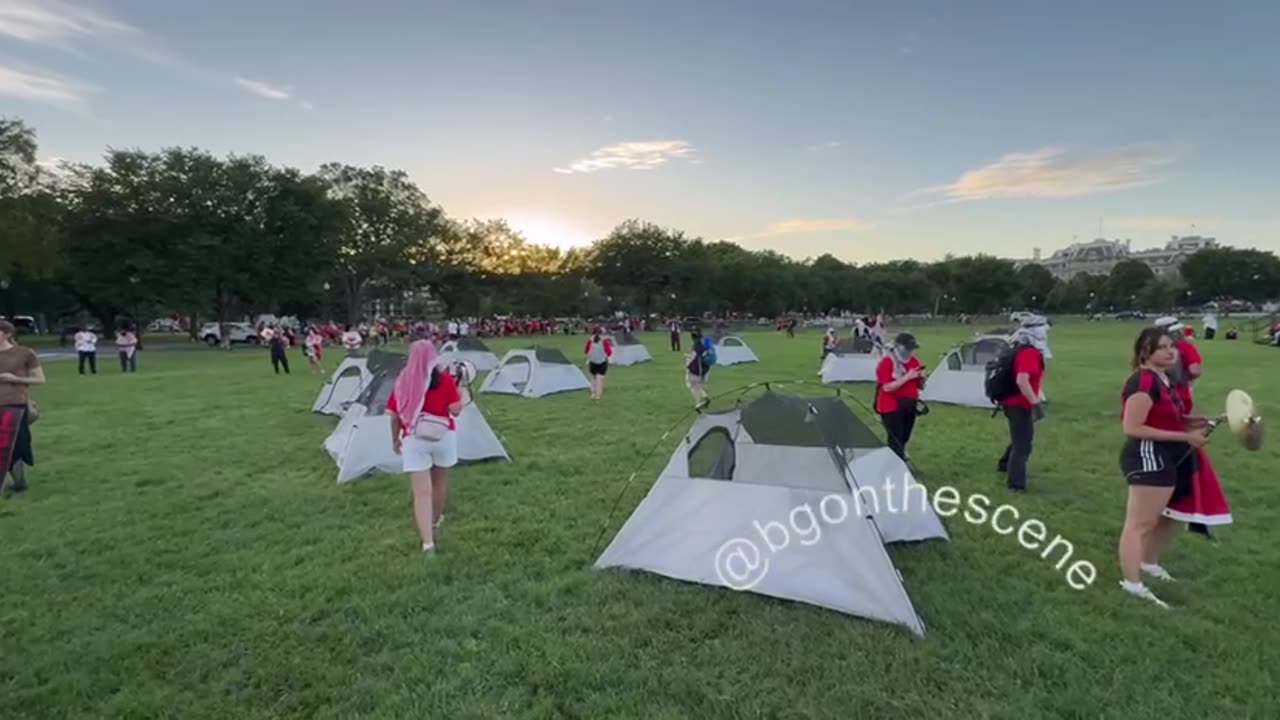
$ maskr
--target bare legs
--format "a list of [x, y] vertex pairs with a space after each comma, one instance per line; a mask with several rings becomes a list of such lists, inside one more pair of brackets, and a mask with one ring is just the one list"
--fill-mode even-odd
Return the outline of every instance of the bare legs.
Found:
[[1124, 579], [1131, 583], [1141, 583], [1141, 563], [1158, 564], [1159, 555], [1178, 524], [1161, 514], [1173, 493], [1173, 487], [1163, 487], [1132, 485], [1129, 489], [1128, 502], [1125, 520], [1119, 543], [1119, 559]]
[[592, 399], [600, 399], [603, 395], [605, 383], [605, 376], [593, 374], [590, 379], [591, 391], [591, 395]]
[[447, 491], [447, 467], [433, 467], [428, 470], [410, 473], [412, 487], [414, 516], [424, 550], [434, 546], [434, 531], [444, 513]]
[[434, 467], [430, 470], [432, 495], [432, 507], [433, 511], [432, 520], [433, 525], [438, 525], [443, 515], [446, 502], [447, 486], [447, 468], [441, 467]]

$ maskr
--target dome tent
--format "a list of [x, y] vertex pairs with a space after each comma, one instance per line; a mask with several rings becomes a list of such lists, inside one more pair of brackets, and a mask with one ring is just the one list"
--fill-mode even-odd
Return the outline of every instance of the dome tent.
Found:
[[560, 350], [550, 347], [535, 346], [531, 348], [510, 350], [503, 358], [498, 367], [487, 375], [479, 390], [482, 393], [492, 393], [509, 394], [535, 398], [554, 393], [590, 389], [590, 384], [580, 368], [573, 364]]
[[865, 337], [843, 339], [834, 351], [825, 357], [819, 372], [823, 383], [858, 382], [874, 382], [877, 365], [883, 356], [883, 349], [872, 339]]
[[627, 366], [652, 361], [652, 357], [647, 349], [633, 333], [625, 332], [611, 337], [613, 345], [613, 354], [609, 361], [610, 365]]
[[498, 366], [500, 360], [481, 339], [471, 336], [464, 336], [454, 340], [445, 341], [439, 349], [444, 362], [466, 361], [472, 363], [478, 372], [489, 372]]
[[728, 366], [743, 363], [758, 362], [759, 359], [746, 343], [739, 336], [727, 335], [715, 340], [716, 352], [716, 366]]
[[986, 364], [1011, 347], [1010, 338], [1003, 336], [985, 335], [976, 337], [947, 351], [939, 364], [927, 377], [920, 399], [924, 401], [991, 409], [994, 403], [985, 395]]
[[[838, 398], [787, 396], [770, 391], [727, 411], [700, 413], [649, 491], [598, 558], [595, 567], [639, 569], [679, 580], [737, 589], [811, 604], [854, 615], [900, 624], [923, 636], [924, 628], [896, 570], [883, 544], [948, 537], [927, 499], [927, 490], [913, 478], [909, 469]], [[804, 506], [827, 514], [821, 523], [822, 542], [793, 542], [768, 556], [766, 574], [749, 584], [736, 584], [726, 577], [722, 554], [732, 539], [752, 537], [768, 548], [758, 536], [759, 522], [787, 521], [794, 508]]]

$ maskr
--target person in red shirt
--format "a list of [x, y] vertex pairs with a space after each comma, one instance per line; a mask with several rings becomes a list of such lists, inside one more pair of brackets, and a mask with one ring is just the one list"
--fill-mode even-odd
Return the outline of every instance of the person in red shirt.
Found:
[[999, 402], [1008, 422], [1010, 442], [997, 465], [998, 472], [1006, 474], [1008, 488], [1018, 492], [1026, 491], [1027, 466], [1033, 447], [1035, 422], [1044, 415], [1040, 403], [1040, 391], [1044, 373], [1044, 361], [1041, 353], [1034, 344], [1034, 337], [1025, 327], [1014, 332], [1013, 341], [1014, 345], [1013, 370], [1017, 389]]
[[918, 343], [912, 334], [902, 333], [896, 337], [893, 345], [879, 362], [876, 369], [876, 409], [885, 428], [890, 449], [904, 461], [908, 459], [906, 448], [914, 429], [920, 392], [924, 382], [925, 369], [916, 355]]
[[434, 531], [443, 519], [447, 487], [447, 469], [457, 464], [456, 416], [462, 411], [463, 402], [454, 377], [436, 364], [440, 355], [430, 340], [420, 340], [410, 344], [408, 361], [400, 372], [386, 406], [391, 416], [391, 441], [395, 452], [403, 457], [403, 470], [411, 475], [414, 512], [425, 556], [434, 555]]
[[1196, 466], [1195, 449], [1205, 446], [1206, 418], [1187, 415], [1168, 373], [1179, 363], [1174, 341], [1165, 327], [1143, 329], [1135, 343], [1132, 374], [1122, 389], [1122, 425], [1126, 440], [1120, 456], [1120, 466], [1129, 486], [1127, 509], [1118, 549], [1119, 558], [1124, 578], [1120, 584], [1125, 591], [1163, 607], [1168, 607], [1142, 583], [1142, 572], [1167, 582], [1173, 579], [1159, 564], [1160, 554], [1179, 524], [1163, 513], [1170, 503], [1191, 493]]
[[587, 357], [591, 388], [591, 399], [596, 400], [600, 399], [604, 391], [605, 377], [608, 367], [608, 363], [613, 353], [613, 345], [611, 339], [603, 337], [601, 329], [597, 326], [593, 331], [592, 337], [587, 340], [584, 347], [584, 353]]
[[1198, 349], [1184, 332], [1185, 326], [1173, 317], [1165, 317], [1156, 321], [1156, 326], [1162, 328], [1170, 334], [1177, 359], [1168, 374], [1176, 392], [1183, 405], [1183, 412], [1190, 413], [1193, 406], [1193, 396], [1192, 385], [1202, 374], [1202, 357]]

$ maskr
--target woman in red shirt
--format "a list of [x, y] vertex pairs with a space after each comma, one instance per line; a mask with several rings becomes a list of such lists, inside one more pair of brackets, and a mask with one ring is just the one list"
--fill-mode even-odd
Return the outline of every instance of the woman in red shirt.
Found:
[[588, 339], [584, 347], [584, 354], [587, 356], [591, 387], [591, 399], [596, 400], [600, 399], [604, 391], [605, 378], [608, 368], [608, 364], [613, 352], [612, 341], [608, 338], [603, 338], [600, 327], [595, 327], [592, 337]]
[[1134, 371], [1122, 389], [1122, 424], [1126, 439], [1119, 462], [1129, 486], [1126, 516], [1119, 543], [1119, 559], [1124, 578], [1120, 584], [1125, 591], [1167, 608], [1142, 582], [1142, 572], [1162, 580], [1173, 579], [1158, 563], [1161, 551], [1177, 528], [1177, 522], [1162, 514], [1170, 502], [1189, 492], [1195, 468], [1194, 448], [1203, 447], [1207, 439], [1204, 433], [1206, 418], [1185, 415], [1182, 403], [1168, 375], [1178, 361], [1173, 340], [1164, 328], [1152, 327], [1143, 330], [1137, 338], [1132, 365]]
[[918, 400], [924, 381], [924, 368], [916, 355], [918, 343], [912, 334], [902, 333], [896, 337], [894, 343], [877, 365], [876, 374], [877, 389], [876, 398], [876, 409], [887, 432], [889, 448], [903, 460], [907, 460], [906, 446], [912, 435], [917, 415]]
[[400, 373], [386, 405], [391, 415], [391, 441], [396, 453], [402, 455], [404, 471], [411, 475], [414, 512], [425, 556], [434, 554], [434, 531], [442, 521], [446, 494], [447, 469], [457, 464], [456, 416], [460, 414], [463, 404], [456, 382], [451, 374], [437, 367], [438, 352], [430, 340], [419, 340], [410, 345], [408, 361]]

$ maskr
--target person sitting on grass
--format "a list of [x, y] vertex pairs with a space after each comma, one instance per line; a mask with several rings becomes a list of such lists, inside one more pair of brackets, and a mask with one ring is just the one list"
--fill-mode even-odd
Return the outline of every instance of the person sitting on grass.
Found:
[[399, 374], [386, 406], [391, 415], [391, 438], [394, 451], [403, 457], [403, 470], [410, 475], [413, 492], [413, 507], [424, 556], [431, 557], [435, 550], [434, 532], [443, 520], [447, 488], [447, 470], [457, 464], [458, 456], [455, 417], [461, 413], [463, 406], [462, 398], [453, 375], [436, 365], [440, 355], [431, 340], [419, 340], [410, 345], [408, 361]]

